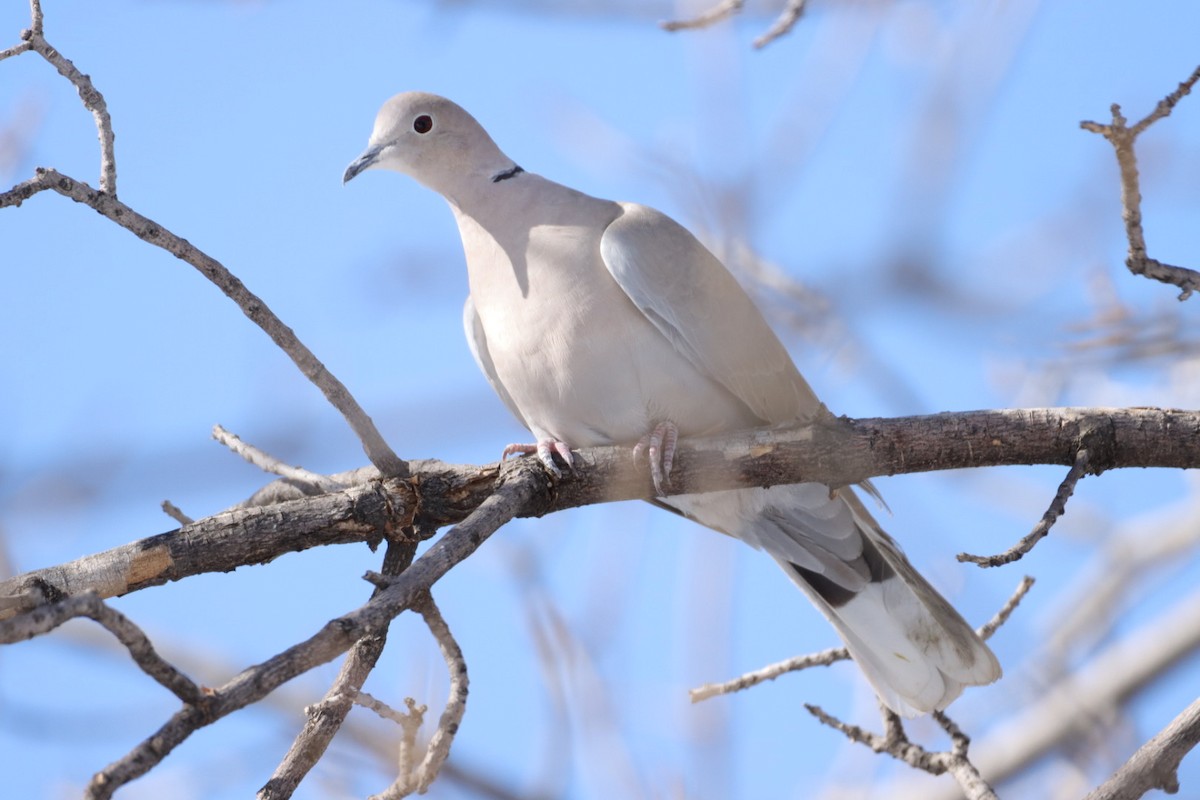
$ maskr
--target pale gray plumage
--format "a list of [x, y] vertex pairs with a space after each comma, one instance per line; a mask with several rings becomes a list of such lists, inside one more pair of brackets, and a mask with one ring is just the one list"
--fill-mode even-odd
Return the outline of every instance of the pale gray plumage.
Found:
[[[820, 403], [763, 317], [726, 268], [685, 229], [653, 208], [596, 199], [519, 169], [468, 113], [447, 99], [417, 92], [394, 96], [379, 112], [367, 151], [346, 170], [347, 181], [368, 168], [387, 167], [409, 175], [447, 199], [458, 223], [467, 262], [470, 294], [464, 309], [464, 325], [473, 355], [497, 394], [540, 443], [563, 442], [575, 447], [635, 443], [661, 422], [672, 422], [685, 437], [804, 419], [816, 413]], [[672, 497], [661, 502], [699, 522], [768, 552], [832, 623], [882, 699], [894, 710], [909, 715], [944, 708], [968, 685], [987, 684], [1001, 675], [997, 659], [957, 612], [915, 571], [851, 490], [805, 484]]]

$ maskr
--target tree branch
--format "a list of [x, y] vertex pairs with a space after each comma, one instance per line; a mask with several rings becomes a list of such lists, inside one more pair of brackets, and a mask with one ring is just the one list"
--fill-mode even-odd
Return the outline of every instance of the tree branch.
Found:
[[408, 465], [393, 452], [370, 418], [346, 388], [273, 312], [267, 305], [224, 266], [182, 238], [123, 204], [110, 194], [100, 191], [51, 169], [39, 168], [35, 177], [0, 195], [0, 208], [19, 205], [33, 195], [49, 189], [95, 210], [103, 216], [147, 242], [163, 249], [197, 269], [227, 296], [286, 353], [300, 370], [343, 416], [359, 438], [370, 461], [385, 475], [403, 478], [409, 474]]
[[1077, 452], [1075, 462], [1062, 482], [1046, 512], [1029, 534], [1003, 553], [990, 556], [981, 556], [964, 553], [957, 554], [958, 562], [969, 562], [981, 567], [993, 567], [1002, 566], [1018, 560], [1031, 551], [1036, 544], [1048, 534], [1052, 526], [1065, 511], [1066, 503], [1072, 495], [1076, 485], [1086, 472], [1090, 458], [1089, 450], [1085, 446]]
[[[1174, 410], [1065, 408], [960, 412], [888, 419], [829, 418], [792, 428], [754, 431], [680, 442], [669, 492], [677, 494], [813, 481], [836, 487], [878, 476], [961, 468], [1023, 464], [1074, 464], [1082, 441], [1088, 441], [1090, 474], [1121, 467], [1200, 467], [1200, 412]], [[529, 467], [519, 459], [504, 466], [467, 467], [415, 461], [411, 479], [372, 480], [338, 492], [262, 507], [227, 511], [170, 532], [64, 564], [0, 581], [0, 619], [52, 599], [92, 589], [105, 598], [204, 572], [231, 570], [241, 565], [264, 563], [282, 554], [321, 545], [379, 540], [379, 531], [427, 530], [460, 521], [489, 496], [509, 469]], [[534, 493], [517, 515], [536, 516], [594, 503], [650, 498], [655, 494], [645, 467], [633, 463], [626, 446], [580, 450], [575, 473]]]
[[[322, 757], [336, 733], [340, 730], [356, 698], [382, 653], [386, 642], [387, 630], [358, 639], [348, 653], [334, 682], [322, 700], [305, 708], [305, 724], [272, 776], [256, 795], [261, 800], [279, 800], [290, 797], [303, 779]], [[389, 541], [383, 567], [384, 575], [399, 575], [411, 564], [416, 551], [415, 535], [410, 541]], [[372, 596], [377, 596], [381, 589], [377, 588]]]
[[1134, 145], [1137, 137], [1155, 122], [1169, 115], [1177, 103], [1190, 92], [1195, 83], [1200, 79], [1200, 66], [1172, 92], [1160, 101], [1152, 112], [1132, 126], [1128, 126], [1118, 104], [1111, 105], [1112, 123], [1103, 124], [1092, 121], [1081, 121], [1080, 126], [1084, 129], [1104, 136], [1114, 148], [1121, 176], [1122, 217], [1125, 225], [1129, 248], [1126, 264], [1131, 273], [1178, 286], [1182, 289], [1179, 300], [1186, 300], [1194, 290], [1200, 289], [1200, 272], [1188, 268], [1169, 265], [1148, 256], [1142, 222], [1140, 182]]
[[224, 685], [206, 694], [199, 703], [187, 704], [164, 725], [125, 756], [95, 775], [88, 787], [88, 798], [108, 798], [120, 787], [146, 773], [197, 730], [263, 698], [283, 683], [340, 655], [365, 636], [381, 635], [395, 616], [415, 606], [432, 585], [454, 566], [475, 551], [493, 532], [523, 509], [546, 480], [543, 472], [528, 465], [507, 471], [494, 491], [467, 519], [447, 533], [407, 570], [360, 608], [329, 622], [312, 637], [255, 666], [247, 668]]
[[1165, 728], [1135, 752], [1133, 756], [1104, 783], [1086, 796], [1085, 800], [1122, 800], [1141, 797], [1152, 789], [1160, 789], [1171, 795], [1179, 792], [1178, 767], [1183, 758], [1200, 743], [1200, 698], [1191, 704]]
[[75, 87], [84, 105], [93, 116], [99, 139], [101, 156], [100, 191], [116, 197], [116, 165], [114, 149], [115, 138], [105, 99], [92, 83], [89, 76], [80, 72], [73, 63], [47, 42], [43, 35], [44, 19], [39, 0], [30, 0], [31, 14], [31, 27], [21, 32], [21, 43], [0, 53], [0, 60], [29, 51], [38, 53]]
[[[1083, 732], [1109, 726], [1112, 714], [1132, 696], [1147, 686], [1164, 671], [1200, 648], [1200, 628], [1194, 623], [1200, 616], [1200, 592], [1197, 592], [1098, 652], [1072, 674], [1066, 675], [1027, 701], [1026, 707], [1014, 713], [976, 743], [972, 760], [992, 782], [1001, 782], [1014, 775], [1033, 761], [1044, 758], [1058, 747], [1067, 745]], [[925, 795], [931, 800], [951, 800], [955, 793], [938, 791]]]
[[805, 708], [822, 723], [839, 731], [852, 741], [865, 745], [877, 753], [886, 753], [916, 769], [935, 775], [950, 773], [968, 800], [997, 800], [995, 793], [968, 758], [969, 738], [942, 712], [934, 712], [933, 717], [951, 737], [952, 749], [944, 752], [931, 752], [909, 740], [898, 715], [886, 708], [882, 708], [885, 732], [882, 736], [857, 726], [848, 724], [830, 715], [814, 704], [805, 704]]

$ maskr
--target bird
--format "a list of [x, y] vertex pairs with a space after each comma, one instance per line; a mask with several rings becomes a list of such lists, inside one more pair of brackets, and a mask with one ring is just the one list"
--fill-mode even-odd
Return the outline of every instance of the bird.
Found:
[[[677, 439], [811, 420], [823, 406], [758, 308], [730, 271], [687, 229], [662, 212], [640, 204], [599, 199], [527, 171], [506, 155], [473, 116], [449, 99], [423, 92], [405, 92], [388, 99], [378, 112], [366, 150], [345, 169], [343, 185], [364, 171], [382, 168], [400, 172], [444, 197], [454, 214], [465, 255], [469, 289], [462, 319], [473, 358], [498, 396], [536, 441], [506, 446], [503, 455], [535, 455], [558, 476], [556, 457], [572, 469], [572, 448], [632, 444], [634, 456], [648, 459], [657, 494], [668, 484]], [[738, 539], [772, 557], [831, 624], [884, 705], [907, 718], [944, 709], [968, 686], [990, 684], [1002, 676], [998, 659], [962, 616], [919, 574], [849, 486], [836, 490], [813, 482], [657, 497], [655, 502], [702, 525]]]

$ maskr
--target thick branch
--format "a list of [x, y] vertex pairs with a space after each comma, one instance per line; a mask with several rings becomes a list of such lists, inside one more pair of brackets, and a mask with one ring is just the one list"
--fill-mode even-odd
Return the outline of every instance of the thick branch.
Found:
[[[1091, 473], [1122, 467], [1200, 467], [1200, 412], [1156, 409], [1072, 409], [1068, 408], [961, 412], [889, 419], [829, 419], [789, 429], [763, 430], [680, 442], [669, 491], [675, 494], [812, 481], [839, 487], [879, 476], [960, 468], [1023, 464], [1074, 464], [1082, 442], [1086, 439]], [[105, 598], [202, 572], [228, 571], [244, 564], [264, 563], [281, 554], [319, 545], [376, 540], [379, 530], [411, 526], [426, 529], [460, 521], [494, 491], [498, 467], [457, 467], [434, 462], [414, 463], [410, 480], [373, 482], [326, 495], [265, 507], [226, 512], [171, 532], [66, 564], [0, 581], [0, 619], [53, 598], [92, 589]], [[517, 515], [536, 516], [593, 503], [650, 498], [654, 493], [645, 467], [633, 464], [628, 447], [601, 447], [579, 451], [579, 470], [551, 488], [535, 493]]]
[[214, 690], [197, 705], [187, 704], [158, 730], [123, 757], [94, 776], [87, 792], [90, 798], [107, 798], [123, 785], [149, 771], [195, 731], [265, 697], [283, 683], [340, 655], [365, 636], [383, 635], [393, 618], [407, 609], [413, 608], [449, 569], [469, 556], [497, 529], [527, 505], [546, 477], [530, 465], [507, 471], [495, 490], [467, 519], [444, 536], [387, 587], [360, 608], [327, 623], [312, 637], [257, 665], [247, 668], [220, 688]]
[[104, 599], [206, 572], [228, 572], [240, 566], [266, 563], [283, 554], [322, 545], [381, 540], [381, 531], [398, 531], [411, 522], [416, 497], [410, 484], [394, 479], [386, 482], [374, 481], [336, 493], [259, 508], [230, 510], [198, 521], [179, 530], [157, 535], [57, 566], [38, 570], [0, 582], [0, 618], [44, 602], [95, 590]]
[[1120, 800], [1139, 797], [1154, 789], [1161, 789], [1170, 794], [1179, 792], [1178, 768], [1182, 759], [1200, 743], [1200, 700], [1196, 700], [1165, 728], [1144, 745], [1111, 777], [1087, 796], [1084, 800]]

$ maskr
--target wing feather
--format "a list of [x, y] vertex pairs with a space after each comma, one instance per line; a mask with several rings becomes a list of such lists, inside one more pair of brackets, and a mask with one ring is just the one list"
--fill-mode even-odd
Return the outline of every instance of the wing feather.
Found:
[[775, 424], [809, 416], [819, 408], [819, 401], [752, 300], [724, 265], [686, 229], [662, 213], [638, 204], [621, 203], [622, 214], [607, 227], [601, 239], [601, 256], [610, 274], [639, 310], [672, 343], [676, 350], [699, 370], [728, 389], [765, 423]]

